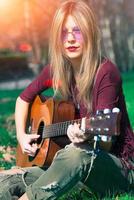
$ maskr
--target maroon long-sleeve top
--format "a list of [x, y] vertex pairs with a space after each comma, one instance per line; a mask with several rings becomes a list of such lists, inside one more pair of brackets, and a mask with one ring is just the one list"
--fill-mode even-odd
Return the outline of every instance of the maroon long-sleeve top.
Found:
[[[93, 89], [93, 93], [92, 108], [94, 114], [98, 110], [102, 110], [106, 108], [113, 109], [111, 108], [117, 107], [119, 108], [122, 114], [121, 118], [121, 122], [120, 126], [121, 132], [120, 136], [118, 136], [116, 141], [112, 149], [112, 153], [113, 153], [119, 157], [125, 162], [123, 163], [128, 163], [128, 159], [134, 160], [134, 135], [131, 128], [129, 120], [124, 97], [122, 87], [122, 82], [118, 68], [110, 61], [107, 58], [100, 66], [98, 71], [96, 75]], [[20, 96], [24, 101], [28, 102], [32, 102], [36, 96], [45, 90], [51, 87], [52, 87], [52, 73], [50, 67], [50, 65], [46, 65], [38, 77], [20, 94]], [[84, 117], [88, 114], [86, 107], [81, 103], [79, 103], [80, 107], [79, 109], [80, 113], [80, 117]], [[75, 92], [75, 90], [71, 90], [73, 94], [71, 95], [73, 96], [72, 100], [77, 99]], [[76, 104], [76, 101], [73, 103]], [[130, 165], [127, 166], [130, 167]]]

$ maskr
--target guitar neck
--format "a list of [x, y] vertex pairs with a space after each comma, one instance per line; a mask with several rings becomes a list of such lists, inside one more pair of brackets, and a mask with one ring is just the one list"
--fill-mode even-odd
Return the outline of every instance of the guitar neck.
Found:
[[[98, 115], [97, 116], [95, 115], [86, 120], [86, 132], [87, 132], [91, 135], [108, 135], [110, 136], [115, 135], [119, 135], [120, 133], [120, 120], [121, 114], [119, 113], [112, 113], [108, 114]], [[70, 124], [74, 124], [76, 122], [77, 124], [81, 124], [81, 119], [76, 119], [78, 120], [74, 120], [57, 123], [49, 125], [44, 127], [43, 130], [42, 138], [48, 138], [60, 136], [63, 136], [67, 134], [67, 129]]]
[[62, 122], [49, 125], [45, 126], [43, 132], [42, 137], [43, 139], [48, 138], [56, 137], [60, 136], [64, 136], [67, 135], [67, 129], [70, 124], [74, 124], [75, 122], [80, 124], [81, 123], [81, 119], [76, 119], [78, 120], [74, 120]]

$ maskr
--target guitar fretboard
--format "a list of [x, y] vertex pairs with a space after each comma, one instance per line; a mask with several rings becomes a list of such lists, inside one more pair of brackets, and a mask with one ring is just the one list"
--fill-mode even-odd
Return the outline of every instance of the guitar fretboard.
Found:
[[74, 124], [75, 122], [77, 123], [81, 123], [81, 119], [76, 119], [78, 120], [74, 120], [62, 122], [49, 125], [45, 126], [44, 125], [43, 131], [42, 138], [45, 138], [43, 139], [48, 138], [60, 136], [63, 136], [67, 134], [67, 129], [70, 124]]

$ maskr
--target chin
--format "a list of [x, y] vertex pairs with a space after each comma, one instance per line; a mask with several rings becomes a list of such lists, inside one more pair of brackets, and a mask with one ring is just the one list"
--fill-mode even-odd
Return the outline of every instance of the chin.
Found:
[[69, 53], [66, 54], [68, 58], [72, 59], [76, 59], [81, 57], [81, 54]]

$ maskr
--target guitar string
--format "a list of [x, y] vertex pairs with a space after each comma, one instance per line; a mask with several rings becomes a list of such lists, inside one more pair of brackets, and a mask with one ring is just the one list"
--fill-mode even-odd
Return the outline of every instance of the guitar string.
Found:
[[[51, 129], [49, 128], [55, 129], [56, 126], [63, 126], [65, 124], [66, 126], [66, 124], [70, 125], [68, 124], [73, 124], [74, 122], [81, 123], [81, 119], [75, 119], [77, 120], [73, 120], [62, 122], [51, 124], [44, 126], [46, 125], [40, 125], [39, 128], [44, 128], [45, 126], [45, 129]], [[36, 134], [37, 131], [33, 129], [32, 130], [33, 134], [35, 132]], [[86, 119], [87, 123], [88, 121], [91, 122], [91, 117], [90, 119]], [[106, 117], [107, 116], [103, 116], [103, 121]]]
[[[61, 129], [66, 129], [68, 125], [73, 124], [75, 122], [80, 123], [81, 121], [81, 119], [75, 119], [77, 120], [72, 120], [58, 123], [50, 124], [45, 126], [45, 125], [38, 126], [40, 127], [37, 129], [30, 129], [29, 134], [30, 132], [33, 133], [37, 133], [39, 129], [44, 129], [45, 127], [45, 130], [43, 130], [43, 133], [46, 132], [44, 133], [48, 132], [49, 134], [50, 130], [53, 131], [57, 130], [57, 128], [61, 128], [59, 129], [63, 128]], [[85, 120], [88, 121], [90, 121], [90, 119]]]
[[[59, 135], [67, 135], [65, 134], [66, 133], [61, 133], [61, 131], [63, 132], [64, 129], [64, 132], [67, 128], [66, 126], [72, 123], [73, 122], [75, 122], [80, 123], [81, 121], [81, 119], [77, 119], [75, 120], [62, 122], [48, 125], [46, 127], [45, 126], [41, 126], [39, 127], [43, 129], [42, 135], [43, 134], [48, 134], [48, 136], [53, 136], [55, 131], [56, 136]], [[39, 129], [37, 130], [31, 129], [32, 134], [33, 133], [37, 133]], [[91, 121], [91, 119], [87, 119], [86, 121]], [[45, 129], [43, 128], [45, 127]], [[58, 130], [59, 128], [60, 130]]]
[[[44, 130], [44, 126], [42, 126], [43, 128], [43, 133], [42, 131], [43, 138], [52, 137], [57, 136], [66, 135], [67, 130], [67, 126], [72, 123], [70, 122], [72, 121], [65, 121], [67, 122], [58, 123], [46, 126]], [[77, 120], [73, 120], [76, 122], [77, 121], [78, 123], [81, 122], [81, 119]], [[101, 129], [99, 133], [101, 134], [101, 131], [103, 131], [103, 135], [104, 133], [104, 128], [103, 126], [103, 130]], [[39, 132], [37, 131], [33, 131], [32, 129], [32, 133], [36, 132], [35, 133]], [[91, 129], [92, 128], [88, 129], [90, 131]], [[106, 131], [106, 135], [108, 134]], [[96, 131], [97, 133], [97, 130]]]
[[[34, 133], [32, 134], [36, 133], [37, 135], [38, 131], [39, 130], [42, 129], [43, 130], [42, 132], [43, 136], [45, 134], [47, 138], [47, 136], [51, 137], [49, 136], [53, 137], [51, 136], [55, 137], [53, 135], [57, 136], [60, 135], [58, 136], [62, 135], [66, 135], [66, 133], [65, 133], [67, 129], [67, 127], [69, 124], [73, 124], [74, 122], [81, 123], [81, 119], [75, 119], [77, 120], [73, 120], [57, 123], [52, 124], [48, 125], [45, 125], [47, 126], [43, 125], [39, 126], [38, 130], [34, 129], [36, 130], [32, 129], [31, 129], [29, 133]], [[91, 119], [90, 117], [90, 119], [86, 119], [87, 123], [89, 121], [90, 123]], [[103, 120], [104, 118], [106, 116], [103, 116]]]
[[[49, 135], [48, 136], [52, 135], [53, 137], [55, 131], [56, 133], [60, 131], [60, 132], [64, 130], [66, 130], [68, 125], [72, 123], [70, 122], [75, 122], [80, 123], [81, 121], [81, 119], [77, 119], [77, 120], [68, 121], [59, 123], [57, 123], [45, 126], [40, 126], [40, 128], [44, 128], [45, 127], [44, 131], [43, 129], [43, 135], [44, 133], [47, 134]], [[31, 130], [32, 133], [36, 133], [39, 131], [33, 130]], [[65, 135], [65, 133], [63, 134], [55, 134], [58, 135]], [[52, 133], [53, 131], [53, 134], [48, 134], [50, 133]], [[58, 130], [59, 129], [61, 130]]]
[[[81, 119], [75, 119], [77, 120], [73, 120], [62, 122], [51, 124], [44, 126], [46, 125], [41, 125], [38, 127], [43, 128], [45, 127], [45, 129], [51, 129], [49, 128], [55, 129], [55, 127], [59, 126], [59, 127], [64, 125], [65, 124], [66, 125], [67, 123], [67, 125], [75, 123], [73, 122], [81, 123]], [[87, 123], [88, 121], [91, 122], [91, 117], [90, 119], [86, 119]], [[32, 132], [36, 131], [35, 132], [37, 131], [35, 130], [33, 129]], [[103, 120], [107, 117], [104, 118], [103, 116]]]

